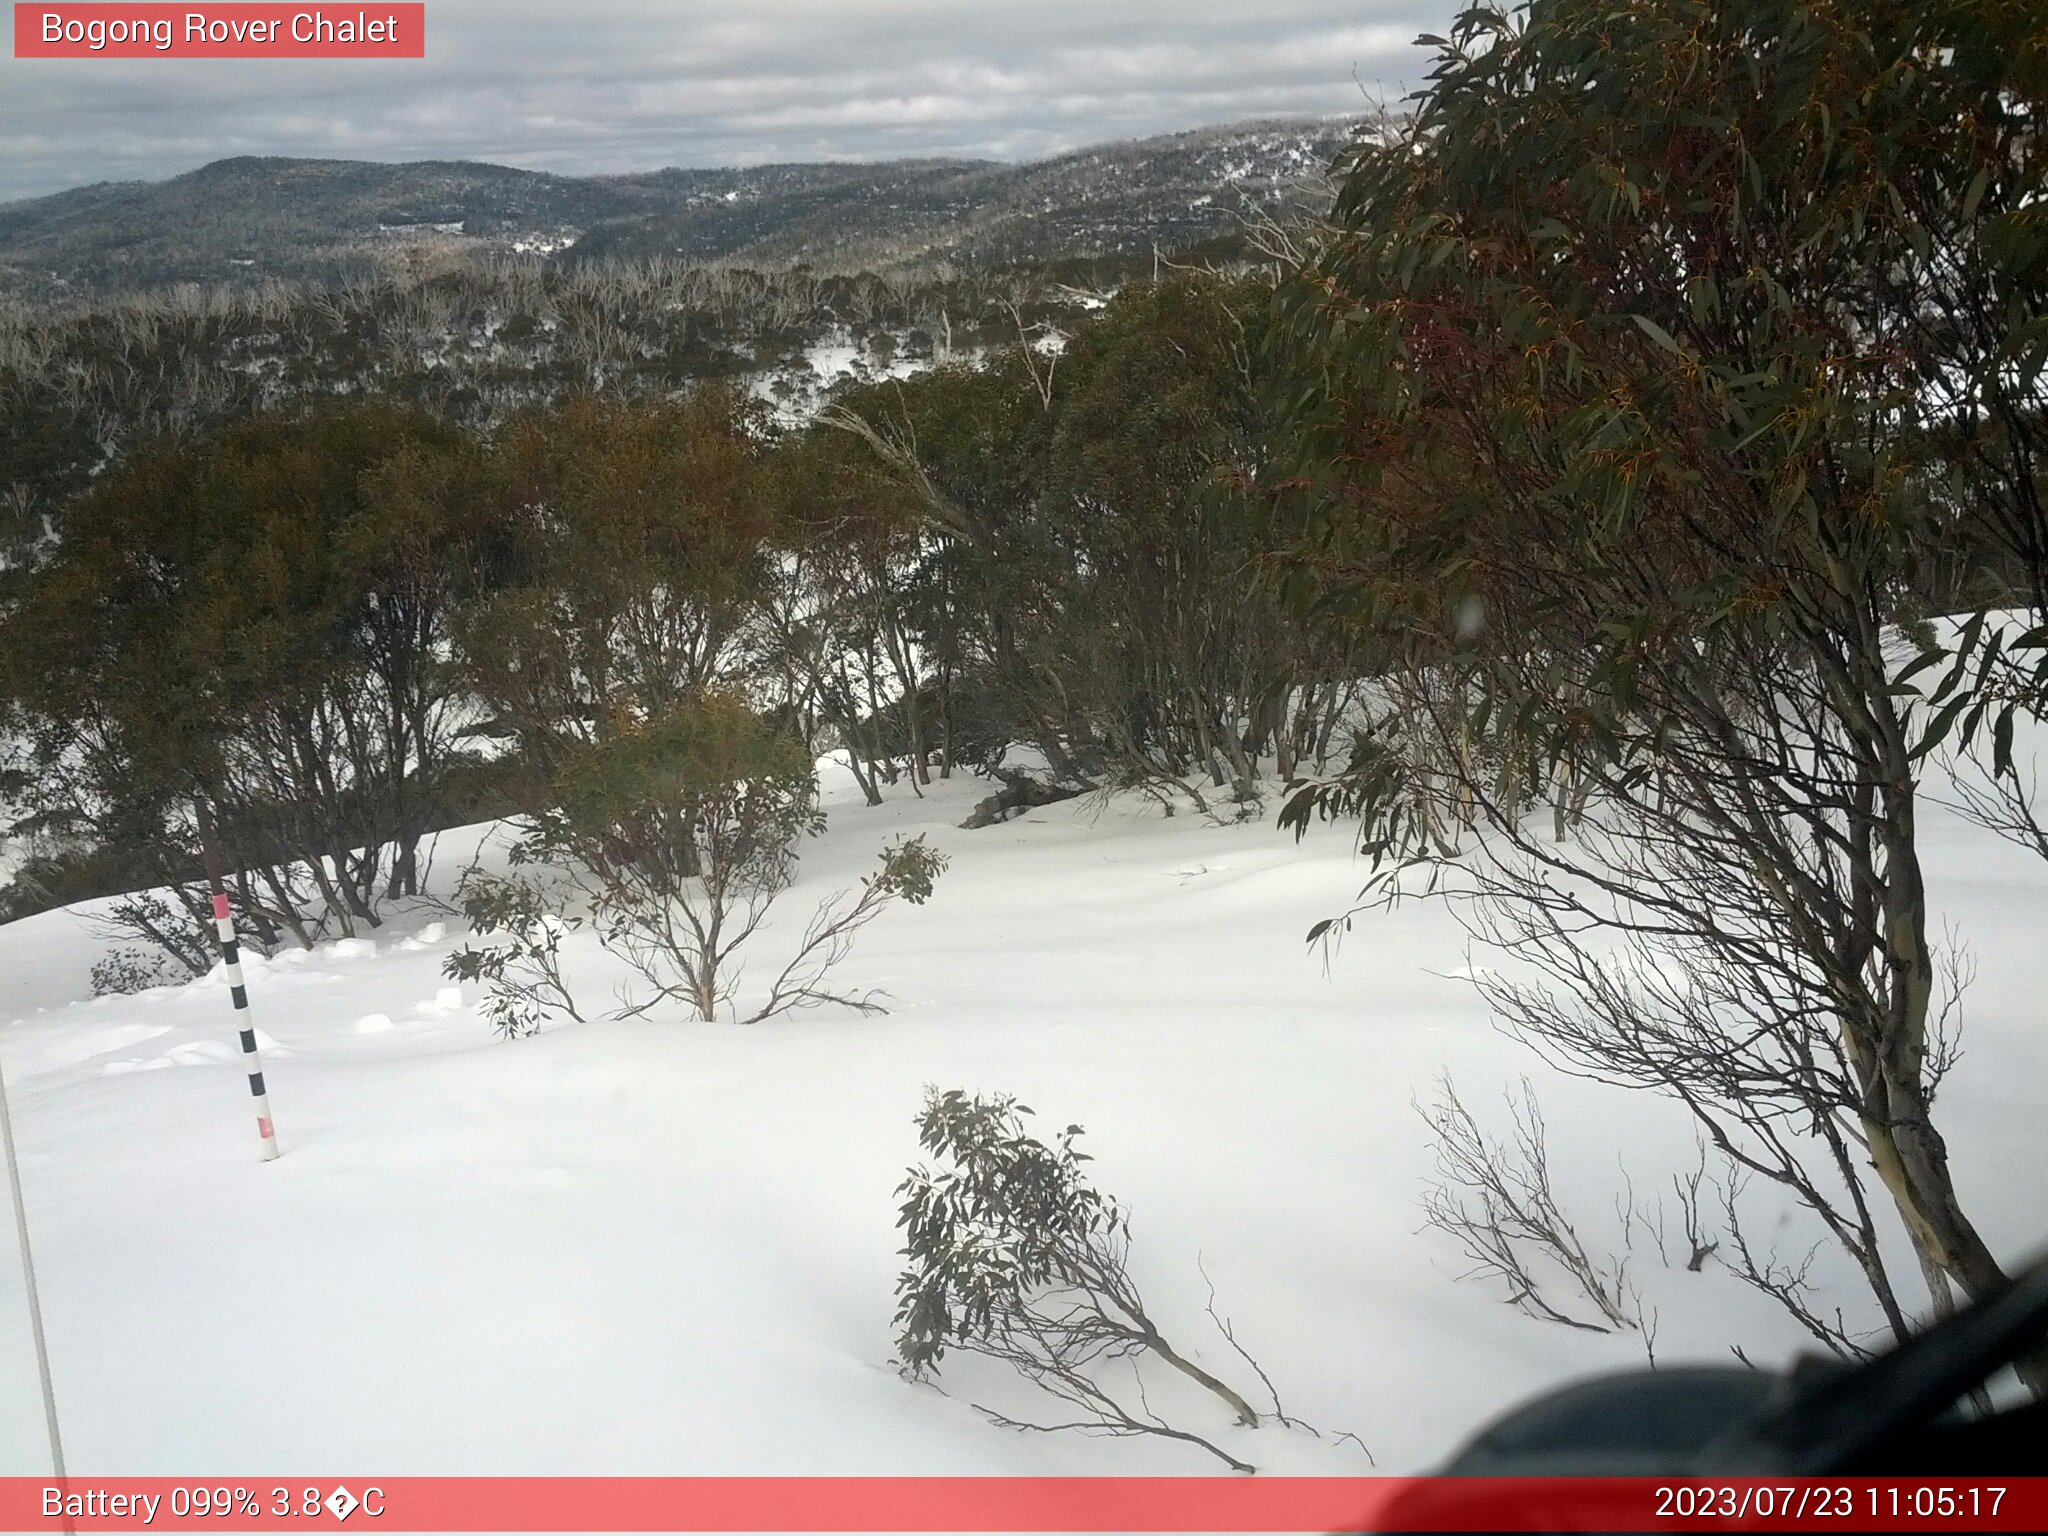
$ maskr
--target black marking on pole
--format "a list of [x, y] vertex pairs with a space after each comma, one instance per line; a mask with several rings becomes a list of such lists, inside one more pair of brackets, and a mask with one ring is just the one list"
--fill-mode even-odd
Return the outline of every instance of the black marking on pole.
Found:
[[264, 1158], [269, 1161], [279, 1155], [256, 1036], [249, 1017], [247, 992], [240, 975], [238, 941], [208, 806], [202, 797], [195, 796], [193, 803], [202, 859], [211, 893], [214, 923], [224, 964], [231, 980], [231, 995], [248, 1076]]

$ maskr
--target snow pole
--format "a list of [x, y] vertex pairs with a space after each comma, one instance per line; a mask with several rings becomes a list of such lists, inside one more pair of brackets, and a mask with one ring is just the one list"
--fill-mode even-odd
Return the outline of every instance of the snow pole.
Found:
[[[69, 1485], [64, 1459], [46, 1337], [30, 1241], [30, 1236], [4, 1075], [0, 1071], [0, 1143], [4, 1143], [7, 1172], [24, 1279], [26, 1301], [40, 1381], [52, 1467], [58, 1484], [68, 1493]], [[67, 1515], [65, 1530], [73, 1528]]]
[[249, 1009], [245, 982], [239, 960], [239, 948], [225, 888], [219, 854], [203, 803], [195, 803], [202, 857], [210, 887], [213, 915], [235, 1013], [264, 1159], [273, 1160], [280, 1156], [261, 1059]]

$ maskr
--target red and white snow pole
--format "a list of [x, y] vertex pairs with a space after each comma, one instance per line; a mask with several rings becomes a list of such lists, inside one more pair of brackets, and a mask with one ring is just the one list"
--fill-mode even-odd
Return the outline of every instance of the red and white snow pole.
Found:
[[245, 982], [239, 960], [239, 948], [225, 888], [219, 854], [213, 838], [211, 824], [202, 805], [195, 805], [202, 855], [210, 887], [215, 924], [231, 994], [264, 1160], [272, 1160], [280, 1156], [259, 1049], [250, 1015]]

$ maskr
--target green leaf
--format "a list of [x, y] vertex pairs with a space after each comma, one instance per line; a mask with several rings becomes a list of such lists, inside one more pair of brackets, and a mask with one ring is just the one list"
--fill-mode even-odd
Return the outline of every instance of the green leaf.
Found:
[[1949, 701], [1937, 714], [1910, 754], [1916, 761], [1936, 749], [1948, 736], [1963, 713], [1973, 702], [1971, 694], [1964, 693]]
[[1651, 340], [1664, 349], [1676, 355], [1683, 353], [1677, 341], [1660, 325], [1646, 316], [1633, 313], [1630, 317]]
[[1993, 774], [2000, 776], [2009, 776], [2013, 773], [2012, 752], [2014, 732], [2014, 707], [2009, 705], [2000, 710], [1994, 721], [1993, 734]]

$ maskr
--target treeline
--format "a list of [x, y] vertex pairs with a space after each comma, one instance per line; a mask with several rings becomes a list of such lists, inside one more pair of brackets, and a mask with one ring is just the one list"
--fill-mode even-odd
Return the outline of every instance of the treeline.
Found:
[[1064, 350], [1017, 344], [907, 380], [853, 387], [808, 427], [779, 426], [747, 394], [713, 382], [675, 400], [587, 394], [513, 412], [488, 431], [389, 400], [255, 414], [207, 438], [152, 442], [70, 502], [0, 621], [0, 664], [23, 753], [11, 788], [43, 853], [15, 886], [16, 909], [114, 891], [169, 890], [123, 900], [120, 920], [195, 971], [207, 965], [198, 859], [202, 817], [214, 825], [246, 927], [264, 947], [377, 925], [381, 903], [418, 890], [422, 843], [437, 827], [515, 812], [537, 826], [608, 785], [617, 798], [578, 845], [580, 863], [644, 859], [645, 817], [684, 812], [664, 800], [686, 721], [786, 740], [800, 763], [839, 748], [871, 800], [1032, 747], [1047, 793], [1124, 782], [1194, 808], [1255, 798], [1258, 775], [1327, 750], [1349, 689], [1331, 663], [1301, 643], [1261, 556], [1267, 534], [1257, 483], [1268, 451], [1254, 367], [1267, 296], [1256, 286], [1193, 276], [1135, 290], [1080, 327]]

